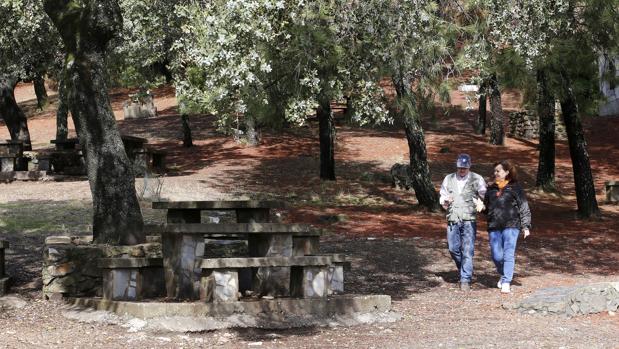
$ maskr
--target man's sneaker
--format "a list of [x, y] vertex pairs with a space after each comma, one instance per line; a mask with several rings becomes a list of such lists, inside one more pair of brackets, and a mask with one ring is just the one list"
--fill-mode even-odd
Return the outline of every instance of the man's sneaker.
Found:
[[502, 283], [501, 286], [501, 293], [509, 293], [511, 292], [510, 285], [509, 283]]
[[497, 284], [497, 288], [501, 289], [502, 287], [502, 281], [503, 280], [499, 279]]
[[460, 285], [460, 290], [465, 291], [470, 291], [471, 287], [470, 289], [470, 283], [466, 282], [461, 282]]

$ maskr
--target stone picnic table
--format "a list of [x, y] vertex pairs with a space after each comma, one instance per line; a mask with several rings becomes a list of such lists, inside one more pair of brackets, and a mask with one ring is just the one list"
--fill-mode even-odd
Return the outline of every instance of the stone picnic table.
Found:
[[208, 201], [157, 201], [152, 204], [153, 209], [167, 209], [167, 223], [201, 223], [201, 211], [214, 211], [235, 210], [238, 223], [263, 223], [270, 222], [270, 210], [278, 208], [286, 208], [285, 202], [277, 201], [243, 200], [221, 201], [206, 200]]
[[[145, 227], [149, 233], [162, 234], [163, 265], [166, 283], [166, 293], [169, 298], [190, 300], [200, 298], [201, 292], [200, 282], [204, 273], [203, 258], [209, 258], [209, 252], [206, 247], [205, 238], [212, 240], [223, 240], [242, 239], [247, 241], [248, 255], [236, 257], [285, 257], [302, 256], [317, 254], [321, 231], [304, 224], [252, 223], [211, 224], [189, 223], [168, 223], [163, 225]], [[252, 265], [240, 266], [241, 272], [236, 272], [237, 284], [240, 273], [240, 290], [252, 289], [259, 293], [268, 293], [274, 295], [289, 295], [290, 265], [285, 263], [281, 266], [256, 267], [252, 271]]]

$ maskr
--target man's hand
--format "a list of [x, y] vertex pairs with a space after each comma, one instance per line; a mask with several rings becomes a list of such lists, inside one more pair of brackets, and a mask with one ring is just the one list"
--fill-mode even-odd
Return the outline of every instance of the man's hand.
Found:
[[475, 204], [475, 208], [477, 212], [480, 212], [484, 210], [485, 208], [485, 206], [483, 202], [480, 198], [474, 198], [473, 201]]
[[448, 210], [450, 205], [451, 205], [454, 200], [452, 196], [449, 196], [444, 200], [442, 205], [445, 210]]
[[523, 232], [523, 237], [526, 239], [530, 234], [530, 233], [529, 229], [524, 229]]

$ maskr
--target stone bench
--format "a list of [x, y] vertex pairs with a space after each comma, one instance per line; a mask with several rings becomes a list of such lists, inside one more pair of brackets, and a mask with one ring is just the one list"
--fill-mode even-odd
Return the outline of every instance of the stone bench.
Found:
[[0, 155], [10, 155], [12, 156], [23, 157], [24, 145], [22, 141], [18, 141], [6, 140], [6, 142], [0, 142]]
[[610, 203], [619, 203], [619, 181], [606, 181], [605, 183], [606, 201]]
[[[248, 254], [253, 257], [261, 257], [278, 256], [289, 257], [296, 255], [316, 254], [318, 250], [319, 237], [322, 232], [308, 225], [296, 224], [259, 223], [219, 224], [167, 224], [159, 226], [147, 226], [148, 233], [158, 233], [162, 235], [164, 264], [166, 279], [166, 286], [168, 297], [179, 299], [199, 299], [199, 282], [201, 275], [199, 260], [205, 256], [205, 238], [226, 240], [235, 239], [248, 239]], [[263, 275], [264, 285], [275, 285], [271, 280], [286, 278], [290, 270], [276, 270], [279, 268], [262, 268], [257, 272]], [[248, 288], [244, 281], [242, 289]], [[286, 275], [276, 276], [279, 272]], [[248, 279], [244, 275], [243, 280]]]
[[239, 270], [250, 268], [277, 267], [291, 269], [289, 280], [280, 280], [287, 282], [291, 296], [305, 298], [322, 298], [328, 296], [330, 287], [329, 268], [333, 263], [334, 257], [326, 256], [264, 257], [234, 258], [225, 258], [203, 259], [200, 264], [202, 271], [202, 276], [200, 284], [200, 300], [207, 302], [230, 302], [239, 300]]
[[132, 160], [134, 168], [136, 175], [143, 175], [149, 172], [164, 172], [166, 167], [166, 163], [165, 161], [167, 153], [164, 151], [151, 149], [149, 148], [135, 150], [132, 155]]
[[5, 250], [9, 248], [9, 244], [8, 241], [0, 240], [0, 296], [5, 295], [8, 291], [10, 279], [6, 273], [5, 264]]
[[163, 269], [163, 262], [161, 258], [101, 258], [98, 265], [103, 271], [103, 298], [110, 300], [125, 300], [132, 301], [163, 296], [165, 293], [165, 285]]

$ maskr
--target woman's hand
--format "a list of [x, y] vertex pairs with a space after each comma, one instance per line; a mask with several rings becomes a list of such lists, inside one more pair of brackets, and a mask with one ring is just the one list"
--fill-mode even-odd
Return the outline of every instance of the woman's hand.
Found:
[[477, 212], [482, 212], [485, 208], [483, 201], [479, 198], [474, 198], [473, 200], [476, 207], [475, 208]]
[[523, 237], [526, 239], [530, 234], [530, 233], [529, 229], [524, 229], [523, 232]]

